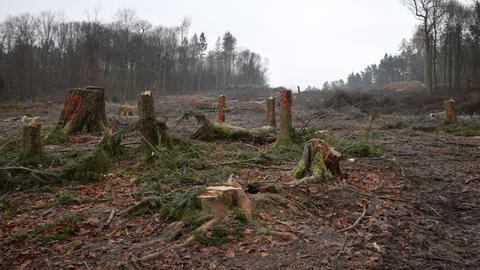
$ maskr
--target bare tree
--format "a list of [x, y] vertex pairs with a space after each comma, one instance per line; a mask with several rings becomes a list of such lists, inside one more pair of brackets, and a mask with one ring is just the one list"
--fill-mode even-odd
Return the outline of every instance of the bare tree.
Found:
[[443, 0], [401, 0], [413, 13], [417, 19], [421, 21], [421, 28], [424, 34], [425, 52], [425, 76], [428, 94], [433, 94], [434, 72], [435, 72], [434, 68], [436, 64], [436, 38], [437, 28], [443, 16], [444, 12], [442, 7], [444, 2]]

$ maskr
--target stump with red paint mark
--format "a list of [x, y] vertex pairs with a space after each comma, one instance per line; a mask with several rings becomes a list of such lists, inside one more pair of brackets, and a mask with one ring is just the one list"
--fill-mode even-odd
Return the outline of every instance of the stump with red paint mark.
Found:
[[267, 122], [270, 126], [274, 127], [276, 126], [276, 122], [275, 105], [275, 99], [274, 97], [270, 97], [267, 101]]
[[23, 127], [23, 131], [22, 144], [23, 147], [22, 152], [22, 156], [24, 160], [38, 160], [42, 155], [41, 131], [41, 125], [36, 123], [31, 123]]
[[104, 130], [107, 120], [105, 110], [104, 88], [89, 86], [86, 87], [68, 90], [65, 96], [65, 104], [56, 128], [62, 128], [64, 133], [68, 135], [69, 134], [85, 131], [90, 132], [101, 132]]
[[293, 133], [292, 116], [292, 92], [289, 90], [285, 90], [285, 89], [280, 91], [280, 135], [285, 135], [292, 136], [294, 132]]
[[225, 96], [221, 95], [218, 98], [218, 104], [217, 121], [215, 121], [219, 124], [221, 124], [225, 123]]
[[456, 115], [455, 106], [455, 101], [452, 99], [444, 102], [445, 114], [445, 120], [447, 123], [451, 123], [456, 121]]

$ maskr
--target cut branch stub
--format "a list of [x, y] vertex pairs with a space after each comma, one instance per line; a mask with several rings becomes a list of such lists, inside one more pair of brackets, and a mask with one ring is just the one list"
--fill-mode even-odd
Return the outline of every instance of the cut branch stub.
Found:
[[139, 97], [138, 103], [139, 125], [140, 132], [143, 137], [142, 140], [147, 140], [149, 143], [144, 142], [147, 148], [149, 147], [147, 143], [155, 146], [159, 144], [159, 137], [157, 132], [155, 115], [154, 114], [154, 99], [151, 91], [147, 91], [142, 94]]
[[274, 97], [270, 97], [267, 101], [267, 122], [270, 126], [275, 127], [276, 125], [275, 105], [275, 99]]
[[41, 125], [36, 123], [32, 124], [29, 124], [23, 127], [23, 150], [22, 154], [24, 159], [33, 160], [37, 158], [41, 157], [42, 153], [41, 134]]
[[455, 101], [452, 99], [444, 102], [445, 112], [445, 120], [448, 122], [455, 122], [456, 120], [456, 115], [455, 106]]
[[225, 121], [225, 96], [221, 95], [218, 98], [218, 105], [217, 122], [219, 124], [223, 124]]
[[59, 120], [58, 127], [63, 128], [64, 134], [71, 134], [76, 132], [80, 132], [84, 130], [88, 132], [100, 132], [104, 130], [106, 122], [107, 122], [105, 110], [104, 89], [97, 87], [89, 87], [84, 89], [72, 89], [68, 90], [65, 96], [65, 104]]
[[325, 142], [319, 139], [313, 139], [305, 144], [302, 158], [296, 167], [293, 169], [292, 174], [296, 179], [307, 179], [312, 182], [317, 182], [329, 179], [333, 177], [341, 174], [340, 164], [341, 154], [331, 147]]
[[287, 135], [289, 136], [293, 134], [292, 117], [292, 92], [289, 90], [281, 90], [280, 95], [280, 134], [283, 135]]

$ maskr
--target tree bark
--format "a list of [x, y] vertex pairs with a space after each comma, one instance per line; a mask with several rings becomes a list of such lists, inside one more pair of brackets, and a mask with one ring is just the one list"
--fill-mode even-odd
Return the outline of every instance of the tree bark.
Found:
[[280, 135], [286, 135], [290, 136], [293, 134], [292, 115], [292, 92], [289, 90], [281, 90], [280, 95]]
[[274, 97], [270, 97], [267, 101], [267, 121], [268, 125], [273, 126], [271, 127], [276, 127], [276, 123], [275, 106], [275, 99]]
[[23, 158], [25, 159], [32, 160], [40, 157], [42, 153], [41, 134], [41, 124], [30, 124], [23, 127]]
[[333, 177], [341, 174], [340, 164], [341, 154], [331, 147], [324, 141], [318, 139], [314, 139], [305, 144], [302, 159], [292, 171], [292, 176], [297, 179], [307, 179], [307, 182], [317, 182], [329, 179]]
[[104, 130], [107, 120], [105, 110], [104, 89], [102, 88], [89, 86], [83, 89], [71, 89], [67, 91], [65, 98], [65, 105], [59, 120], [58, 126], [63, 129], [65, 134], [71, 134], [85, 130], [88, 132], [100, 132]]
[[150, 147], [148, 144], [155, 146], [159, 144], [159, 137], [157, 132], [155, 115], [154, 114], [154, 100], [153, 96], [151, 92], [147, 91], [139, 96], [138, 104], [139, 124], [139, 128], [140, 132], [143, 137], [142, 140], [146, 148]]
[[218, 105], [217, 120], [217, 124], [221, 124], [225, 123], [225, 96], [221, 95], [218, 98]]

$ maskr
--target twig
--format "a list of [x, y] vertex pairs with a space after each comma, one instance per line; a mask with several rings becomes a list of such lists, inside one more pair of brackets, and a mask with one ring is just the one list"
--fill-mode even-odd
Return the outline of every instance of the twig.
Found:
[[479, 180], [480, 180], [480, 177], [476, 177], [468, 179], [465, 181], [465, 184], [470, 184], [468, 183], [473, 182]]
[[366, 205], [365, 203], [364, 208], [362, 215], [355, 221], [355, 223], [348, 227], [344, 229], [337, 231], [340, 232], [344, 232], [352, 229], [356, 227], [362, 220], [366, 215], [367, 211], [367, 203]]
[[108, 220], [107, 218], [106, 226], [108, 226], [112, 220], [114, 216], [116, 211], [114, 210], [116, 209], [112, 209], [110, 213]]
[[338, 260], [343, 253], [348, 239], [350, 237], [347, 235], [344, 240], [341, 248], [339, 252], [336, 257], [337, 262]]

